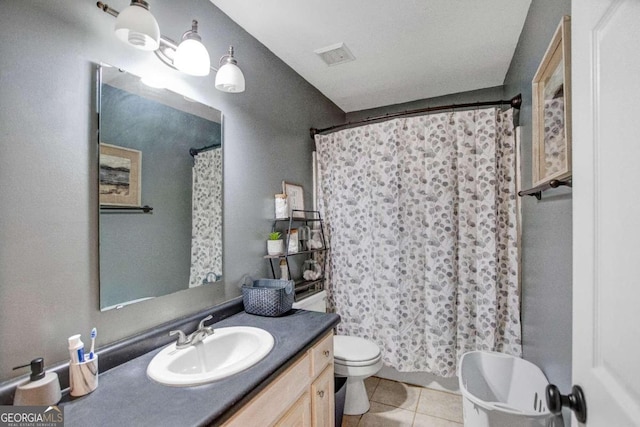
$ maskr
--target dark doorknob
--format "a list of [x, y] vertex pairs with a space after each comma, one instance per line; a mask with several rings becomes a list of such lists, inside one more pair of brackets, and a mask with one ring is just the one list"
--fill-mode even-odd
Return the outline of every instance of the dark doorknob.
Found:
[[561, 413], [563, 405], [570, 408], [574, 413], [578, 421], [582, 423], [586, 423], [587, 411], [586, 402], [583, 391], [580, 386], [576, 385], [572, 386], [572, 393], [566, 396], [561, 394], [558, 388], [555, 385], [551, 384], [546, 387], [546, 396], [547, 406], [550, 412], [557, 415]]

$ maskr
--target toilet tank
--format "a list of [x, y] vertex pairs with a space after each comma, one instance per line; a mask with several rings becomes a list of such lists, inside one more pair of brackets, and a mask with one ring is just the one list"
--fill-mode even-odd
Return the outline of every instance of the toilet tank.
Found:
[[325, 312], [327, 311], [327, 295], [325, 290], [320, 292], [312, 295], [299, 301], [295, 302], [292, 307], [295, 309], [302, 309], [310, 311]]

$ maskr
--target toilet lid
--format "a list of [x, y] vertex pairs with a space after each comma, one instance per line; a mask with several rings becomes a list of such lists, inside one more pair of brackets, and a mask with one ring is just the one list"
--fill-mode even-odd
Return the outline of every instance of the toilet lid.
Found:
[[374, 360], [380, 357], [380, 348], [374, 343], [365, 339], [357, 337], [336, 335], [334, 338], [334, 358], [337, 361], [343, 361], [343, 363], [356, 362], [364, 362]]

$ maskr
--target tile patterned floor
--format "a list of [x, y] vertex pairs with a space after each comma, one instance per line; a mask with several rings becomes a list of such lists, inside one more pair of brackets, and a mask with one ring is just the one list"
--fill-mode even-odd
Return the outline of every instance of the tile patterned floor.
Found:
[[462, 427], [462, 397], [456, 394], [438, 391], [370, 376], [365, 382], [371, 405], [370, 411], [360, 416], [344, 416], [342, 427]]

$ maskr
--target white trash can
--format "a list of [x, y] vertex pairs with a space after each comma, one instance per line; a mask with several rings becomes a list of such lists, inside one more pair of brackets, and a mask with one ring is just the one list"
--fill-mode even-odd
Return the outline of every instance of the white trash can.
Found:
[[540, 369], [535, 365], [525, 360], [509, 355], [493, 352], [474, 351], [463, 354], [460, 363], [459, 384], [463, 399], [464, 427], [513, 427], [562, 426], [562, 416], [557, 417], [550, 413], [546, 405], [545, 391], [548, 381]]

